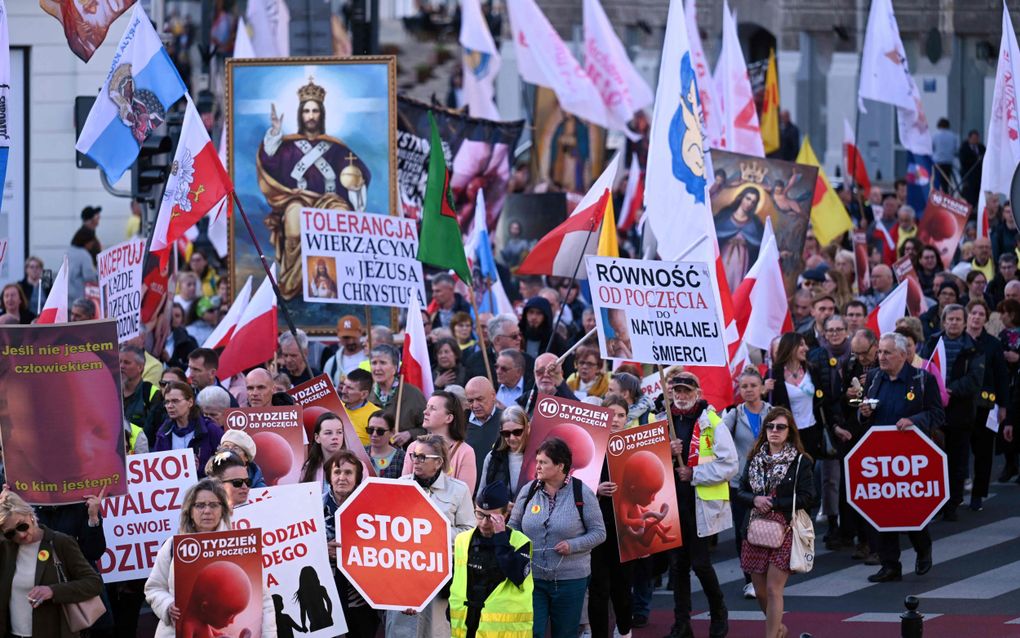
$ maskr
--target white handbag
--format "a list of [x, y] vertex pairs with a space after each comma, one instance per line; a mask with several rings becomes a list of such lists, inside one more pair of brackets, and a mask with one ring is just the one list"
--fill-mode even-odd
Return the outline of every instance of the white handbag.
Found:
[[800, 456], [798, 456], [795, 478], [793, 505], [791, 524], [792, 537], [790, 561], [790, 571], [796, 573], [809, 573], [813, 567], [815, 555], [814, 550], [815, 533], [811, 519], [807, 512], [796, 508], [796, 501], [797, 485], [799, 477]]

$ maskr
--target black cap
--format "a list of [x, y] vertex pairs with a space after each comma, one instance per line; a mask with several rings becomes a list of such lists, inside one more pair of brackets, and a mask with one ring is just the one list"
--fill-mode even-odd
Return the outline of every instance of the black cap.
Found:
[[80, 215], [83, 222], [88, 221], [97, 215], [101, 214], [101, 207], [86, 206], [82, 210]]
[[694, 374], [690, 372], [682, 371], [670, 377], [669, 382], [671, 386], [685, 386], [692, 390], [701, 388], [698, 377]]
[[804, 271], [802, 274], [803, 279], [807, 281], [824, 282], [825, 278], [825, 274], [828, 269], [820, 266], [815, 267]]
[[504, 508], [509, 504], [510, 498], [508, 486], [501, 481], [495, 481], [486, 485], [479, 494], [476, 501], [477, 507], [484, 510], [495, 510]]

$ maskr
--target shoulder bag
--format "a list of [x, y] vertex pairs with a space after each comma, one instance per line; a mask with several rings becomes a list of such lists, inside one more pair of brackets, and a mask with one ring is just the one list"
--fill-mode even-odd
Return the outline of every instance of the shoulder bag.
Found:
[[[106, 612], [106, 608], [100, 596], [97, 595], [84, 601], [78, 602], [61, 604], [61, 608], [69, 628], [74, 632], [79, 632], [89, 628]], [[55, 547], [55, 543], [51, 543], [54, 561], [60, 583], [67, 583], [69, 580]]]
[[807, 573], [813, 568], [814, 558], [814, 546], [815, 534], [810, 516], [807, 512], [796, 508], [796, 497], [800, 463], [802, 456], [798, 456], [795, 477], [793, 505], [791, 521], [792, 539], [790, 561], [790, 571], [796, 573]]

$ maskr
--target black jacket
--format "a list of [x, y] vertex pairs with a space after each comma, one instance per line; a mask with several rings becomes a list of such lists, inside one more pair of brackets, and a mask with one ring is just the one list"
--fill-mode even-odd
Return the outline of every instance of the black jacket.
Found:
[[[515, 402], [528, 413], [529, 419], [532, 418], [535, 405], [537, 403], [539, 391], [536, 385], [531, 388], [525, 388], [525, 392]], [[574, 401], [580, 401], [577, 397], [564, 381], [559, 384], [553, 396]]]
[[[813, 459], [800, 454], [796, 464], [791, 464], [786, 474], [777, 487], [775, 496], [772, 500], [773, 504], [773, 509], [781, 512], [789, 523], [792, 518], [794, 489], [796, 489], [797, 503], [797, 510], [810, 510], [815, 504], [817, 497], [813, 475]], [[749, 516], [754, 507], [754, 496], [767, 496], [767, 494], [755, 494], [751, 487], [749, 476], [750, 462], [748, 462], [741, 477], [736, 499], [746, 506], [748, 514], [742, 524], [746, 528]], [[799, 463], [799, 475], [797, 467]]]
[[[472, 313], [472, 309], [470, 305], [460, 293], [454, 293], [455, 297], [453, 306], [450, 311], [455, 314], [459, 312]], [[432, 329], [443, 327], [441, 319], [441, 314], [438, 308], [432, 319], [431, 326]]]
[[909, 418], [913, 424], [925, 433], [931, 435], [935, 429], [944, 427], [946, 420], [946, 413], [943, 408], [937, 382], [932, 374], [905, 364], [896, 378], [892, 379], [878, 368], [873, 369], [868, 376], [865, 393], [868, 398], [879, 399], [879, 404], [869, 417], [863, 417], [858, 410], [858, 417], [862, 426], [866, 429], [874, 425], [894, 425], [901, 418]]
[[[965, 345], [955, 360], [946, 377], [946, 388], [950, 394], [949, 404], [945, 409], [945, 429], [970, 429], [976, 413], [977, 401], [984, 383], [986, 359], [984, 353], [968, 335], [964, 333]], [[930, 358], [942, 334], [941, 332], [932, 335], [926, 342], [921, 356], [925, 359]]]
[[[496, 407], [492, 415], [480, 426], [469, 421], [466, 425], [466, 442], [471, 446], [475, 453], [477, 469], [477, 476], [481, 476], [484, 459], [489, 452], [494, 449], [500, 438], [502, 410]], [[479, 483], [479, 489], [483, 486], [488, 483]]]
[[[831, 438], [832, 430], [836, 422], [834, 414], [835, 401], [826, 387], [819, 383], [822, 378], [822, 373], [810, 359], [806, 362], [805, 367], [809, 374], [816, 389], [813, 401], [813, 410], [816, 426], [800, 430], [801, 439], [806, 452], [814, 458], [824, 458], [824, 440], [822, 432], [823, 428], [828, 429]], [[770, 372], [770, 376], [774, 381], [774, 388], [770, 394], [769, 403], [774, 407], [783, 407], [791, 410], [790, 398], [786, 386], [783, 368], [773, 368]]]
[[994, 404], [1004, 408], [1009, 405], [1009, 392], [1010, 378], [1008, 366], [1005, 360], [1002, 342], [983, 330], [976, 341], [979, 349], [985, 354], [985, 372], [980, 394], [976, 399], [977, 407], [990, 410]]

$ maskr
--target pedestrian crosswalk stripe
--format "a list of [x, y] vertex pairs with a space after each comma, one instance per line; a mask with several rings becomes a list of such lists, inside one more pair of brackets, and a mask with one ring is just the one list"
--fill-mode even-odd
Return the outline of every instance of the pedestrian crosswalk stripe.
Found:
[[1020, 588], [1020, 581], [1017, 577], [1020, 569], [1020, 560], [947, 585], [918, 595], [923, 599], [928, 598], [972, 599], [984, 600], [994, 598]]
[[[901, 614], [892, 612], [869, 612], [859, 614], [855, 616], [844, 619], [843, 622], [889, 623], [901, 623]], [[923, 615], [925, 621], [929, 621], [942, 615], [937, 613], [927, 613]]]
[[[972, 553], [984, 550], [999, 544], [1015, 541], [1016, 531], [1020, 526], [1020, 517], [1013, 517], [968, 530], [936, 541], [933, 550], [933, 559], [936, 566]], [[846, 595], [876, 585], [867, 581], [867, 577], [876, 571], [875, 567], [859, 565], [849, 567], [805, 580], [788, 587], [784, 594], [788, 596], [824, 597], [836, 597]], [[902, 552], [901, 560], [904, 574], [912, 573], [916, 555], [913, 549]]]
[[[730, 610], [728, 613], [728, 621], [761, 621], [765, 620], [765, 615], [760, 611], [746, 611]], [[711, 620], [711, 615], [709, 611], [692, 616], [692, 620]]]

